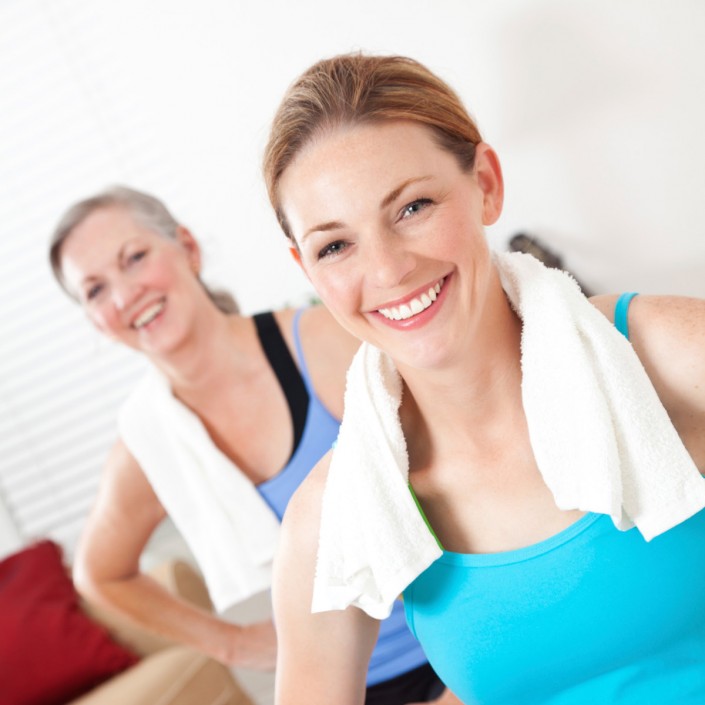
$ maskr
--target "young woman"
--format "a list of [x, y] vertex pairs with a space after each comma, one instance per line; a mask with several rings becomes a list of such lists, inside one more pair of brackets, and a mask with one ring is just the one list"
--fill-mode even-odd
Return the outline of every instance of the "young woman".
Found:
[[[201, 650], [229, 665], [270, 671], [275, 665], [276, 641], [272, 621], [241, 626], [201, 611], [169, 594], [139, 570], [139, 558], [151, 534], [167, 514], [174, 519], [199, 561], [218, 612], [270, 586], [271, 565], [283, 511], [297, 486], [337, 437], [346, 370], [359, 342], [341, 329], [323, 307], [241, 316], [229, 297], [211, 292], [200, 281], [201, 253], [195, 238], [155, 197], [119, 186], [77, 203], [67, 211], [55, 231], [49, 256], [58, 281], [82, 305], [90, 321], [105, 335], [144, 354], [153, 368], [129, 396], [120, 413], [119, 438], [109, 456], [95, 507], [88, 521], [75, 559], [75, 576], [79, 589], [90, 597], [127, 614], [150, 629]], [[427, 701], [444, 690], [399, 611], [386, 621], [367, 678], [369, 703], [403, 705], [412, 700]]]
[[270, 199], [296, 258], [335, 319], [364, 342], [350, 369], [339, 442], [309, 476], [289, 508], [275, 565], [274, 603], [279, 639], [277, 705], [319, 704], [356, 705], [363, 701], [365, 670], [381, 616], [401, 591], [408, 619], [438, 674], [463, 702], [487, 705], [675, 702], [693, 704], [705, 701], [705, 485], [700, 474], [705, 466], [705, 302], [684, 297], [620, 297], [613, 327], [616, 296], [599, 297], [590, 304], [564, 273], [551, 274], [527, 254], [492, 255], [482, 229], [499, 219], [504, 198], [500, 164], [453, 91], [425, 67], [406, 57], [342, 55], [313, 65], [290, 87], [275, 117], [263, 163]]

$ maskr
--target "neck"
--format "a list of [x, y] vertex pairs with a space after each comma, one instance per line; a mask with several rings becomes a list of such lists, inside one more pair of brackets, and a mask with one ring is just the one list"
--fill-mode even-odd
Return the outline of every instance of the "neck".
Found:
[[515, 419], [521, 413], [521, 322], [511, 308], [501, 287], [496, 287], [474, 329], [475, 333], [468, 337], [467, 349], [457, 357], [458, 362], [438, 370], [422, 370], [399, 368], [405, 387], [400, 415], [407, 439], [413, 439], [414, 446], [432, 448], [450, 443], [471, 446], [493, 431], [504, 432], [508, 419]]
[[228, 379], [245, 371], [251, 356], [253, 327], [250, 319], [239, 315], [226, 315], [213, 306], [213, 310], [199, 318], [195, 329], [178, 349], [170, 352], [168, 356], [151, 357], [151, 362], [166, 376], [175, 395], [183, 400], [209, 394], [211, 390], [221, 389]]

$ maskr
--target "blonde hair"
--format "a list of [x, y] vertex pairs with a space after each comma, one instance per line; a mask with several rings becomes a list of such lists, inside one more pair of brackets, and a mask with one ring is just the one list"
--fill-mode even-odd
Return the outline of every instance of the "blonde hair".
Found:
[[[53, 273], [57, 281], [67, 294], [75, 299], [74, 295], [67, 286], [63, 275], [61, 256], [63, 246], [75, 228], [96, 211], [114, 207], [122, 208], [129, 213], [135, 222], [155, 233], [169, 239], [176, 240], [177, 230], [180, 225], [162, 201], [147, 193], [124, 186], [114, 186], [72, 205], [63, 215], [55, 228], [50, 241], [49, 258]], [[228, 292], [221, 290], [212, 290], [201, 282], [209, 297], [219, 310], [227, 314], [238, 313], [239, 309], [235, 299]]]
[[419, 62], [404, 56], [373, 56], [354, 52], [319, 61], [303, 73], [288, 89], [274, 117], [264, 155], [263, 170], [269, 198], [285, 235], [292, 239], [280, 202], [278, 187], [281, 176], [302, 149], [320, 134], [337, 127], [391, 120], [408, 120], [430, 127], [440, 147], [455, 155], [462, 170], [471, 171], [474, 165], [476, 145], [482, 141], [478, 128], [455, 92], [441, 79]]

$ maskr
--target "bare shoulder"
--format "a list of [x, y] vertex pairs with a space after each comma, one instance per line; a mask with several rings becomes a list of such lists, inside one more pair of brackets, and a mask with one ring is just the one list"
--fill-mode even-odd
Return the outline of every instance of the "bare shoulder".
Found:
[[332, 315], [327, 308], [321, 305], [310, 307], [303, 315], [301, 323], [301, 333], [304, 338], [314, 338], [319, 341], [329, 349], [342, 349], [344, 354], [351, 358], [359, 347], [360, 341], [345, 330]]
[[[685, 444], [701, 471], [705, 469], [705, 300], [691, 297], [640, 295], [633, 299], [628, 312], [629, 334], [630, 340], [669, 415]], [[595, 297], [591, 301], [611, 319], [616, 297]]]
[[634, 321], [637, 326], [658, 333], [675, 333], [681, 336], [695, 334], [701, 336], [705, 335], [705, 299], [682, 296], [669, 296], [639, 295], [633, 299], [629, 311], [630, 321]]
[[614, 294], [606, 294], [602, 295], [598, 295], [590, 297], [589, 302], [604, 314], [606, 318], [612, 322], [614, 322], [614, 311], [618, 295]]
[[324, 306], [315, 306], [306, 310], [301, 317], [300, 334], [303, 352], [313, 385], [320, 399], [333, 416], [339, 419], [342, 417], [346, 375], [353, 357], [361, 342], [344, 330]]
[[638, 296], [632, 302], [629, 311], [630, 340], [657, 388], [662, 387], [666, 395], [663, 403], [671, 403], [677, 413], [677, 405], [682, 402], [691, 409], [698, 408], [705, 411], [705, 320], [705, 300], [679, 296]]
[[641, 295], [634, 298], [630, 305], [628, 315], [630, 340], [644, 363], [657, 367], [672, 368], [681, 363], [686, 363], [693, 371], [700, 366], [705, 367], [705, 357], [702, 353], [705, 342], [705, 300], [681, 296], [661, 296]]
[[296, 562], [303, 566], [310, 565], [312, 578], [318, 539], [318, 533], [320, 522], [322, 500], [333, 451], [329, 451], [316, 465], [309, 473], [293, 495], [287, 506], [282, 523], [282, 536], [278, 549], [278, 561], [286, 562], [294, 555], [313, 558], [313, 564]]
[[122, 440], [118, 439], [113, 445], [107, 457], [98, 497], [98, 503], [108, 506], [102, 506], [104, 511], [125, 511], [131, 514], [135, 512], [152, 515], [156, 520], [165, 517], [165, 512], [147, 477], [139, 464]]
[[[347, 332], [324, 306], [316, 305], [305, 309], [301, 314], [299, 325], [299, 333], [307, 360], [312, 353], [314, 358], [318, 357], [315, 351], [317, 349], [329, 352], [337, 352], [347, 359], [351, 359], [361, 342]], [[274, 315], [285, 339], [293, 351], [293, 325], [297, 310], [289, 308], [274, 310]]]
[[[665, 334], [676, 334], [679, 338], [695, 336], [701, 340], [705, 333], [705, 299], [682, 296], [648, 295], [638, 295], [631, 301], [628, 314], [630, 326], [638, 334], [652, 337]], [[610, 320], [614, 321], [614, 310], [618, 298], [618, 294], [604, 294], [591, 297], [589, 301]]]
[[272, 312], [279, 326], [283, 333], [290, 332], [292, 328], [293, 322], [297, 309], [291, 308], [281, 308]]

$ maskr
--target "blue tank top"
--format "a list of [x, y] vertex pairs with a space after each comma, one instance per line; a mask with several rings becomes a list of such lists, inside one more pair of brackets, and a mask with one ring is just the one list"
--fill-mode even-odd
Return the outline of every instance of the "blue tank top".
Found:
[[[460, 554], [446, 551], [403, 592], [407, 621], [443, 682], [467, 705], [635, 705], [664, 704], [693, 705], [705, 703], [705, 509], [648, 543], [636, 529], [620, 532], [608, 516], [589, 513], [557, 535], [527, 548], [492, 554]], [[626, 297], [615, 311], [615, 323], [626, 335]]]
[[[290, 498], [312, 468], [331, 447], [337, 436], [340, 424], [328, 411], [317, 396], [308, 371], [300, 340], [299, 329], [300, 310], [295, 315], [293, 326], [294, 342], [300, 366], [300, 370], [309, 398], [305, 424], [301, 438], [288, 463], [278, 474], [257, 486], [258, 491], [281, 520]], [[397, 602], [390, 616], [381, 622], [379, 637], [371, 658], [366, 685], [371, 686], [392, 679], [428, 662], [421, 647], [410, 631], [406, 623], [402, 604]]]

